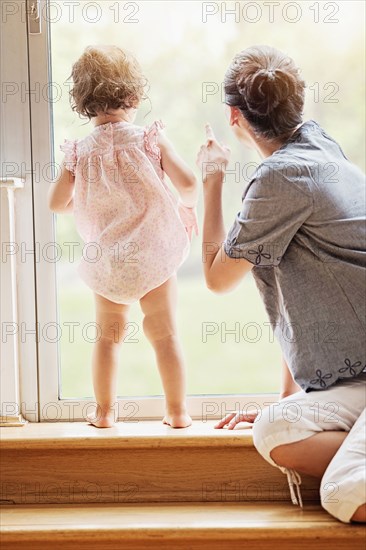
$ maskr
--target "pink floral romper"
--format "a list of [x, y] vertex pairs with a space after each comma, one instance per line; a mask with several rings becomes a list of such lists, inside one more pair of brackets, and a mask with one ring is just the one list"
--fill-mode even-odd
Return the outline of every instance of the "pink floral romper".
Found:
[[161, 285], [171, 277], [186, 258], [189, 250], [189, 241], [186, 229], [179, 215], [177, 200], [164, 181], [164, 173], [161, 166], [161, 153], [157, 143], [157, 133], [163, 126], [161, 122], [156, 122], [148, 129], [125, 122], [98, 125], [90, 135], [83, 139], [74, 141], [65, 140], [61, 148], [65, 155], [65, 166], [75, 177], [74, 212], [77, 229], [85, 244], [78, 272], [86, 284], [95, 292], [116, 303], [130, 304], [138, 300], [151, 290]]

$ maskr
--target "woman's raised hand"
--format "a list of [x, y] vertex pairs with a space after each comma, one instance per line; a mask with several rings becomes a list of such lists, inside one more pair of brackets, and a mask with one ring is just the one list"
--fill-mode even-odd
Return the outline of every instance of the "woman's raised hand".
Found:
[[260, 412], [258, 410], [252, 409], [254, 410], [246, 411], [232, 412], [227, 415], [219, 422], [214, 426], [216, 429], [220, 429], [226, 426], [228, 430], [232, 430], [241, 422], [246, 422], [253, 423]]
[[207, 139], [205, 144], [201, 146], [197, 158], [197, 165], [201, 172], [203, 181], [206, 181], [207, 177], [211, 175], [224, 174], [225, 170], [230, 158], [230, 149], [223, 144], [217, 141], [217, 140], [210, 125], [206, 123], [206, 137]]

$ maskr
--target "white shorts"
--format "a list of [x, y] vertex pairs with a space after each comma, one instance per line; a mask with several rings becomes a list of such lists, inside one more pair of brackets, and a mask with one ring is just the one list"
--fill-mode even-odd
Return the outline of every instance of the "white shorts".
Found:
[[322, 506], [333, 516], [344, 522], [349, 522], [357, 508], [366, 502], [366, 372], [357, 377], [344, 380], [324, 391], [314, 391], [307, 393], [302, 390], [264, 409], [253, 424], [253, 437], [255, 446], [261, 455], [271, 464], [287, 474], [293, 503], [302, 505], [300, 489], [301, 478], [297, 472], [277, 465], [269, 455], [275, 447], [309, 438], [319, 432], [331, 430], [336, 431], [348, 431], [348, 435], [328, 466], [321, 481], [320, 495]]

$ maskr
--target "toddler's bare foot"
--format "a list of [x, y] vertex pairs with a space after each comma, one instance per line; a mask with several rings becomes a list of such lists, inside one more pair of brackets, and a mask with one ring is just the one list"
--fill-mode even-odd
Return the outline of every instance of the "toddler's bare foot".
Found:
[[172, 427], [173, 428], [184, 428], [189, 426], [192, 424], [192, 420], [190, 416], [186, 413], [175, 414], [171, 414], [167, 413], [163, 419], [163, 423]]
[[101, 414], [97, 415], [96, 412], [91, 413], [87, 415], [87, 421], [91, 424], [98, 428], [108, 428], [113, 427], [115, 423], [115, 418], [114, 413], [113, 411], [109, 413], [104, 415]]

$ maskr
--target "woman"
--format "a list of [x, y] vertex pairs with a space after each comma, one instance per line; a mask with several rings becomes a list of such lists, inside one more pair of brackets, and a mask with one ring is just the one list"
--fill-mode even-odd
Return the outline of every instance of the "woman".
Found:
[[284, 375], [279, 403], [254, 414], [231, 413], [216, 426], [232, 428], [243, 419], [253, 422], [254, 445], [266, 460], [287, 474], [293, 503], [301, 505], [300, 472], [321, 478], [321, 500], [324, 508], [343, 522], [366, 521], [365, 465], [366, 421], [365, 292], [365, 214], [364, 177], [361, 171], [347, 160], [338, 144], [314, 121], [302, 122], [305, 85], [292, 59], [271, 47], [253, 47], [237, 54], [225, 76], [225, 100], [228, 119], [237, 139], [243, 144], [256, 149], [263, 160], [244, 192], [241, 210], [227, 236], [224, 227], [222, 212], [222, 188], [230, 151], [215, 139], [212, 129], [207, 125], [207, 141], [198, 154], [198, 164], [203, 173], [205, 210], [203, 238], [203, 260], [207, 286], [215, 292], [226, 292], [236, 287], [248, 272], [252, 271], [275, 334], [282, 348]]

